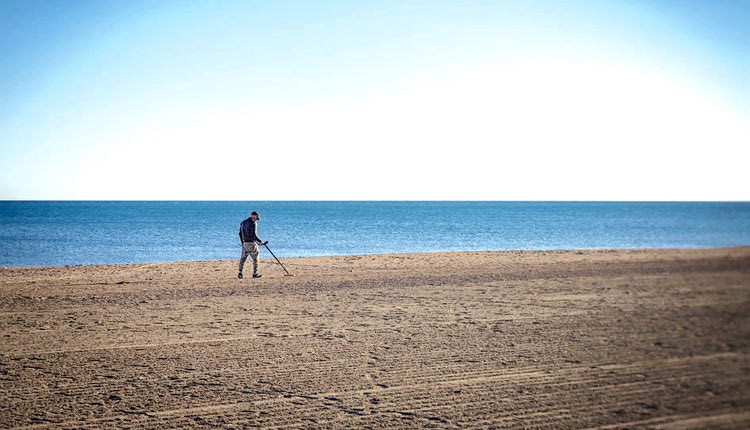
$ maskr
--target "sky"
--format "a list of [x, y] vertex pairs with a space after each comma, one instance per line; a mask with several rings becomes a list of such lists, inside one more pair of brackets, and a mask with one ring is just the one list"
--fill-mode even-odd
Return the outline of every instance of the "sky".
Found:
[[750, 1], [470, 1], [98, 1], [0, 0], [0, 199], [115, 200], [750, 200], [747, 176], [750, 109]]

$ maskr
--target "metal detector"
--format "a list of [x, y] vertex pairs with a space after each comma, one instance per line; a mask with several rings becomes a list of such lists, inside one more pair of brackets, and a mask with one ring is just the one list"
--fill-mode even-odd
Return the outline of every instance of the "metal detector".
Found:
[[290, 273], [289, 273], [285, 267], [274, 254], [267, 245], [268, 244], [263, 244], [269, 252], [274, 258], [277, 262], [283, 269], [285, 272], [285, 276], [295, 276]]

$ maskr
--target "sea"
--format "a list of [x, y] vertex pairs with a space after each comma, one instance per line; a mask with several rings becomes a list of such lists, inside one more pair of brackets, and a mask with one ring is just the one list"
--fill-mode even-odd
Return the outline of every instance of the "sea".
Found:
[[[501, 250], [544, 250], [632, 248], [700, 248], [750, 245], [750, 202], [518, 202], [496, 201], [0, 201], [0, 266], [48, 266], [221, 260], [238, 259], [241, 253], [238, 231], [240, 222], [254, 211], [260, 212], [259, 235], [279, 258], [314, 256]], [[261, 258], [271, 258], [266, 250], [261, 247]]]

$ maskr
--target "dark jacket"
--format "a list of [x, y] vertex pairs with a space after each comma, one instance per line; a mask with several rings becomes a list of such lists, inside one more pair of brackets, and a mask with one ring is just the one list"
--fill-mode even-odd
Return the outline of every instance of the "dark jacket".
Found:
[[241, 222], [239, 232], [239, 236], [242, 242], [255, 242], [262, 243], [262, 241], [257, 235], [257, 228], [256, 223], [253, 219], [249, 218]]

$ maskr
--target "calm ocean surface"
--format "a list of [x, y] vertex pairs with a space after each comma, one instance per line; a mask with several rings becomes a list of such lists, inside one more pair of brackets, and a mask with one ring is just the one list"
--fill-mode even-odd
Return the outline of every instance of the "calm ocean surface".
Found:
[[[750, 245], [750, 203], [556, 202], [293, 202], [285, 201], [251, 202], [177, 201], [173, 202], [49, 201], [1, 201], [0, 206], [0, 266], [31, 266], [217, 260], [236, 259], [240, 254], [238, 234], [239, 223], [255, 209], [260, 213], [259, 233], [278, 257], [483, 250], [532, 250], [606, 248], [716, 247]], [[271, 257], [262, 249], [261, 258]]]

